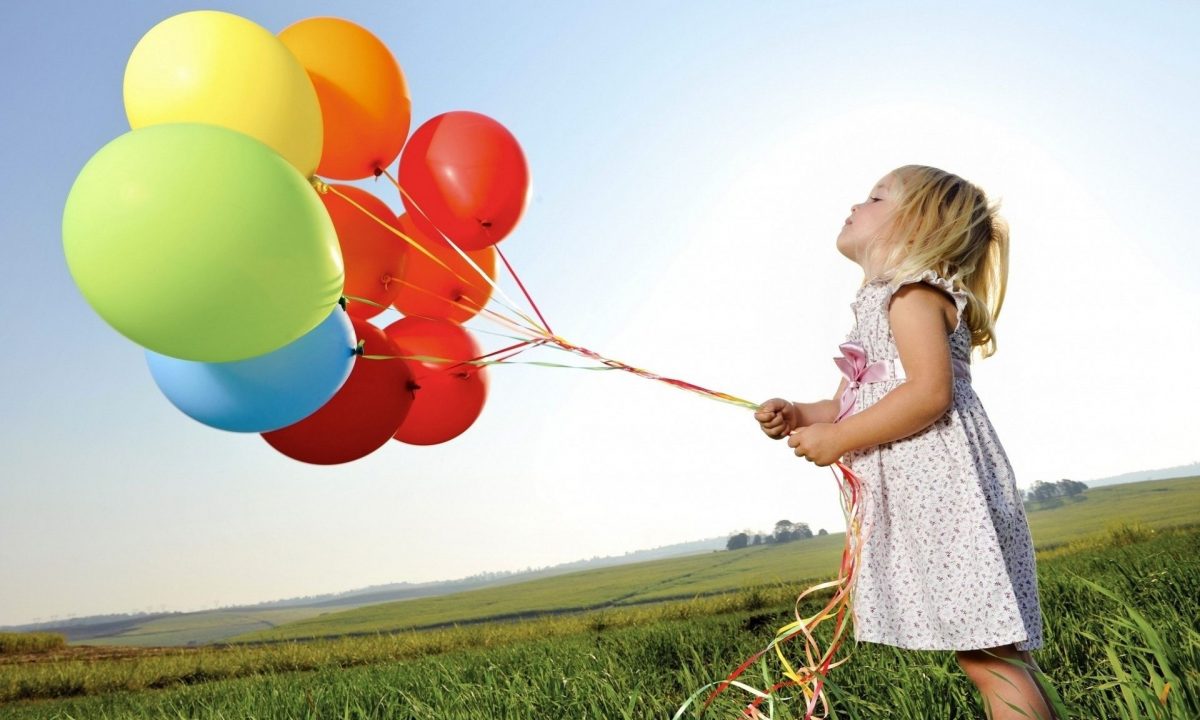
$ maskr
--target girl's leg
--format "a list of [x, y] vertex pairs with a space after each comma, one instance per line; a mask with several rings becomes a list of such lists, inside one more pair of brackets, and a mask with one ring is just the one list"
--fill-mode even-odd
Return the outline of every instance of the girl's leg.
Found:
[[1021, 656], [1011, 644], [994, 648], [956, 652], [958, 662], [981, 693], [990, 720], [1052, 720], [1053, 716], [1040, 688], [1028, 670], [1020, 664], [1012, 664], [1012, 660], [1024, 662]]
[[1042, 683], [1047, 682], [1044, 674], [1029, 651], [1019, 651], [1020, 658], [1028, 667], [1032, 669], [1031, 675], [1032, 675], [1045, 704], [1051, 709], [1050, 717], [1059, 720], [1053, 708], [1053, 704], [1049, 695]]

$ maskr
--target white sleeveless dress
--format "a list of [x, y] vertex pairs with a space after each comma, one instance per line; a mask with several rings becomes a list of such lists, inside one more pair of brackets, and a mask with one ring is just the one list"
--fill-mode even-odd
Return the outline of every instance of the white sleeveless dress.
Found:
[[[956, 367], [953, 405], [942, 418], [910, 437], [847, 454], [843, 461], [861, 478], [865, 492], [864, 525], [866, 535], [853, 602], [856, 640], [913, 649], [968, 650], [1015, 644], [1019, 651], [1042, 647], [1042, 624], [1032, 542], [1012, 468], [981, 403], [969, 382], [970, 333], [963, 317], [967, 294], [930, 271], [918, 279], [950, 294], [958, 309], [959, 323], [948, 339]], [[887, 312], [894, 289], [879, 279], [861, 287], [852, 306], [857, 323], [846, 339], [865, 349], [867, 363], [898, 358]], [[866, 409], [904, 381], [888, 373], [886, 379], [860, 385], [852, 413]]]

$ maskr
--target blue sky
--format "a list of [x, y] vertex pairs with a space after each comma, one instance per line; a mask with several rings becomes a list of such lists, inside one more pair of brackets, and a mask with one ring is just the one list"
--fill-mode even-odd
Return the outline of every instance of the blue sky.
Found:
[[[184, 417], [157, 392], [140, 349], [105, 325], [76, 291], [61, 252], [62, 205], [78, 171], [96, 150], [128, 129], [120, 92], [125, 63], [140, 36], [173, 13], [205, 8], [233, 11], [275, 32], [304, 17], [337, 14], [369, 28], [391, 48], [407, 76], [415, 124], [447, 110], [470, 109], [498, 118], [521, 140], [533, 174], [533, 201], [504, 248], [559, 334], [612, 357], [744, 397], [812, 399], [832, 393], [838, 377], [830, 359], [853, 319], [847, 307], [861, 278], [832, 246], [843, 218], [882, 174], [905, 163], [931, 164], [962, 174], [1000, 198], [1013, 229], [1012, 274], [997, 356], [977, 365], [975, 383], [1024, 486], [1040, 479], [1089, 478], [1198, 460], [1191, 427], [1200, 387], [1175, 369], [1199, 355], [1200, 259], [1191, 213], [1196, 191], [1200, 6], [1188, 2], [1126, 3], [496, 3], [48, 2], [6, 6], [0, 33], [9, 60], [3, 86], [0, 236], [9, 267], [1, 326], [0, 625], [56, 616], [150, 609], [188, 609], [544, 565], [750, 529], [768, 529], [781, 517], [837, 530], [841, 521], [831, 477], [761, 438], [748, 413], [632, 377], [525, 367], [496, 367], [484, 416], [461, 438], [429, 449], [390, 444], [362, 461], [332, 468], [308, 467], [277, 454], [259, 438], [215, 431]], [[396, 209], [395, 194], [369, 183]]]

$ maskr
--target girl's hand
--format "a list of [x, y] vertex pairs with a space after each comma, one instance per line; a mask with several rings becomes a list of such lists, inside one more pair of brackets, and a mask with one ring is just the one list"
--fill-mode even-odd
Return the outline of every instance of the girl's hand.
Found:
[[798, 426], [798, 421], [795, 408], [791, 402], [780, 398], [772, 398], [761, 405], [755, 414], [755, 418], [760, 424], [762, 430], [770, 439], [780, 439]]
[[793, 448], [797, 457], [802, 457], [819, 466], [828, 466], [839, 460], [845, 451], [841, 441], [841, 434], [837, 425], [830, 423], [816, 423], [811, 425], [791, 431], [788, 441], [789, 447]]

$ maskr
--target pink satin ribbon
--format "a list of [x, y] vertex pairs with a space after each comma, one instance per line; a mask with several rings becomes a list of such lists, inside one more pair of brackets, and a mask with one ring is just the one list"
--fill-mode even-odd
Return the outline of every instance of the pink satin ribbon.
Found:
[[[861, 385], [871, 383], [896, 379], [894, 373], [889, 373], [889, 367], [896, 368], [892, 360], [880, 360], [868, 364], [866, 350], [858, 343], [851, 341], [838, 346], [844, 356], [833, 360], [847, 380], [847, 385], [840, 398], [840, 410], [835, 423], [852, 413]], [[970, 382], [971, 378], [970, 364], [957, 358], [952, 358], [953, 371], [956, 378]]]
[[838, 422], [848, 415], [852, 413], [858, 394], [859, 387], [863, 384], [886, 380], [888, 363], [882, 360], [868, 364], [865, 348], [854, 342], [846, 342], [839, 346], [843, 357], [835, 357], [834, 362], [847, 380], [847, 384], [840, 398], [840, 411], [834, 422]]

